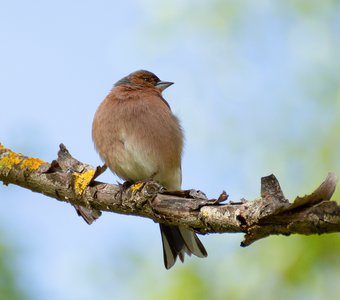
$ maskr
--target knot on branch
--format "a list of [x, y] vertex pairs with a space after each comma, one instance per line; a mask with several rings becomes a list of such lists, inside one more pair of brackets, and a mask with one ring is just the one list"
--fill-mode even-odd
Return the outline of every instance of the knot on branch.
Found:
[[[261, 199], [249, 202], [245, 209], [240, 212], [239, 218], [243, 220], [242, 225], [245, 229], [246, 234], [241, 246], [247, 246], [257, 240], [272, 234], [281, 234], [288, 235], [294, 232], [306, 234], [315, 233], [317, 227], [317, 233], [324, 233], [325, 218], [328, 216], [329, 206], [331, 206], [335, 215], [331, 216], [336, 225], [340, 220], [340, 210], [336, 203], [329, 201], [334, 193], [337, 181], [337, 177], [335, 173], [329, 173], [324, 182], [312, 193], [303, 197], [296, 197], [295, 201], [291, 203], [285, 198], [278, 182], [274, 175], [261, 178]], [[331, 224], [326, 221], [329, 229]]]

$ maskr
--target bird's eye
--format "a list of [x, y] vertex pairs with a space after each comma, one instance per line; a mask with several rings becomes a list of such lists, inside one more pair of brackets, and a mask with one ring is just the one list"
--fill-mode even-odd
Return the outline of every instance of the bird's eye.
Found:
[[148, 77], [144, 77], [143, 80], [147, 82], [149, 81], [149, 78]]

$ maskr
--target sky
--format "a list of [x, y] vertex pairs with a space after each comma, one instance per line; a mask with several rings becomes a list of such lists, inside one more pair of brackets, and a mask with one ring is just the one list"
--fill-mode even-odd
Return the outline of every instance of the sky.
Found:
[[[322, 104], [319, 98], [333, 88], [331, 80], [322, 81], [319, 77], [332, 76], [339, 66], [339, 10], [334, 11], [330, 1], [326, 1], [315, 11], [298, 14], [292, 4], [282, 5], [263, 0], [254, 4], [250, 1], [212, 1], [209, 5], [204, 1], [155, 1], [151, 0], [105, 1], [0, 1], [0, 142], [12, 150], [48, 161], [55, 159], [60, 142], [64, 144], [75, 158], [95, 166], [101, 164], [91, 139], [91, 125], [95, 110], [117, 80], [138, 69], [150, 70], [163, 80], [176, 82], [163, 95], [180, 119], [186, 135], [183, 163], [183, 188], [198, 188], [214, 198], [225, 189], [232, 200], [257, 198], [260, 191], [260, 177], [273, 173], [278, 176], [284, 191], [290, 198], [310, 191], [324, 179], [328, 172], [340, 169], [339, 165], [317, 164], [318, 152], [315, 146], [326, 139], [330, 125], [339, 115], [340, 100], [330, 95]], [[4, 234], [4, 240], [14, 244], [19, 257], [17, 266], [20, 285], [30, 290], [34, 299], [91, 299], [99, 295], [101, 299], [110, 299], [114, 294], [133, 299], [133, 292], [123, 284], [130, 277], [133, 287], [139, 287], [138, 278], [130, 274], [139, 267], [158, 272], [164, 281], [168, 276], [162, 265], [162, 252], [158, 226], [149, 220], [106, 213], [92, 226], [86, 225], [71, 206], [11, 185], [0, 187], [0, 227]], [[236, 251], [242, 236], [210, 235], [201, 238], [212, 257], [202, 260], [191, 258], [186, 262], [211, 269], [222, 252]], [[100, 180], [115, 183], [118, 179], [107, 171]], [[318, 173], [312, 179], [308, 174], [312, 172]]]

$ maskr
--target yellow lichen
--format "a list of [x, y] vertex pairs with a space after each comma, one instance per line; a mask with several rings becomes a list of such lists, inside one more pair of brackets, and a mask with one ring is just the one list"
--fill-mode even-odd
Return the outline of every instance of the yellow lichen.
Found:
[[16, 166], [21, 163], [24, 158], [20, 155], [8, 149], [6, 149], [3, 147], [1, 148], [4, 150], [6, 150], [6, 152], [4, 152], [0, 158], [0, 170], [10, 170], [15, 166]]
[[33, 171], [37, 170], [41, 165], [47, 163], [42, 160], [38, 158], [27, 158], [23, 160], [20, 166], [20, 167], [22, 170], [24, 169], [28, 170]]
[[40, 159], [36, 158], [34, 158], [26, 157], [21, 154], [16, 153], [10, 150], [11, 149], [6, 149], [1, 143], [0, 145], [0, 150], [2, 151], [2, 155], [0, 157], [0, 170], [4, 170], [8, 171], [12, 169], [14, 167], [20, 165], [20, 169], [30, 171], [34, 171], [38, 169], [41, 165], [45, 163], [45, 162]]
[[95, 173], [95, 170], [88, 170], [87, 172], [81, 173], [74, 172], [72, 175], [74, 179], [74, 189], [77, 195], [81, 196], [85, 189], [91, 181]]
[[206, 210], [202, 209], [201, 211], [202, 217], [206, 217], [205, 218], [209, 216], [209, 214], [208, 210]]
[[140, 182], [133, 184], [131, 187], [132, 192], [135, 192], [139, 190], [144, 184], [143, 182]]

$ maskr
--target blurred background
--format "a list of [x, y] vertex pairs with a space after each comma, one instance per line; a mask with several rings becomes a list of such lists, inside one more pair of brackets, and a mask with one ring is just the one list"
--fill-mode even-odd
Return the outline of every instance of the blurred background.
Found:
[[[330, 171], [340, 172], [340, 2], [335, 0], [296, 0], [276, 1], [262, 0], [160, 1], [153, 0], [99, 1], [0, 1], [0, 142], [12, 150], [48, 161], [56, 158], [59, 143], [63, 142], [77, 159], [96, 166], [102, 164], [91, 142], [91, 123], [96, 108], [117, 80], [135, 70], [144, 69], [152, 71], [162, 79], [176, 83], [163, 94], [180, 119], [187, 135], [183, 163], [183, 187], [203, 190], [210, 197], [216, 197], [224, 188], [230, 196], [229, 200], [254, 199], [260, 195], [260, 177], [275, 173], [288, 200], [310, 192], [319, 185]], [[168, 272], [163, 267], [161, 242], [158, 226], [150, 220], [106, 213], [90, 227], [79, 217], [71, 206], [12, 185], [7, 187], [0, 184], [0, 299], [61, 299], [65, 300], [118, 299], [338, 299], [340, 292], [340, 234], [313, 236], [270, 237], [244, 249], [239, 247], [242, 234], [207, 235], [201, 237], [209, 253], [208, 259], [187, 258], [185, 264], [178, 263]], [[118, 179], [107, 171], [99, 180], [115, 183]], [[340, 199], [339, 189], [333, 199]]]

